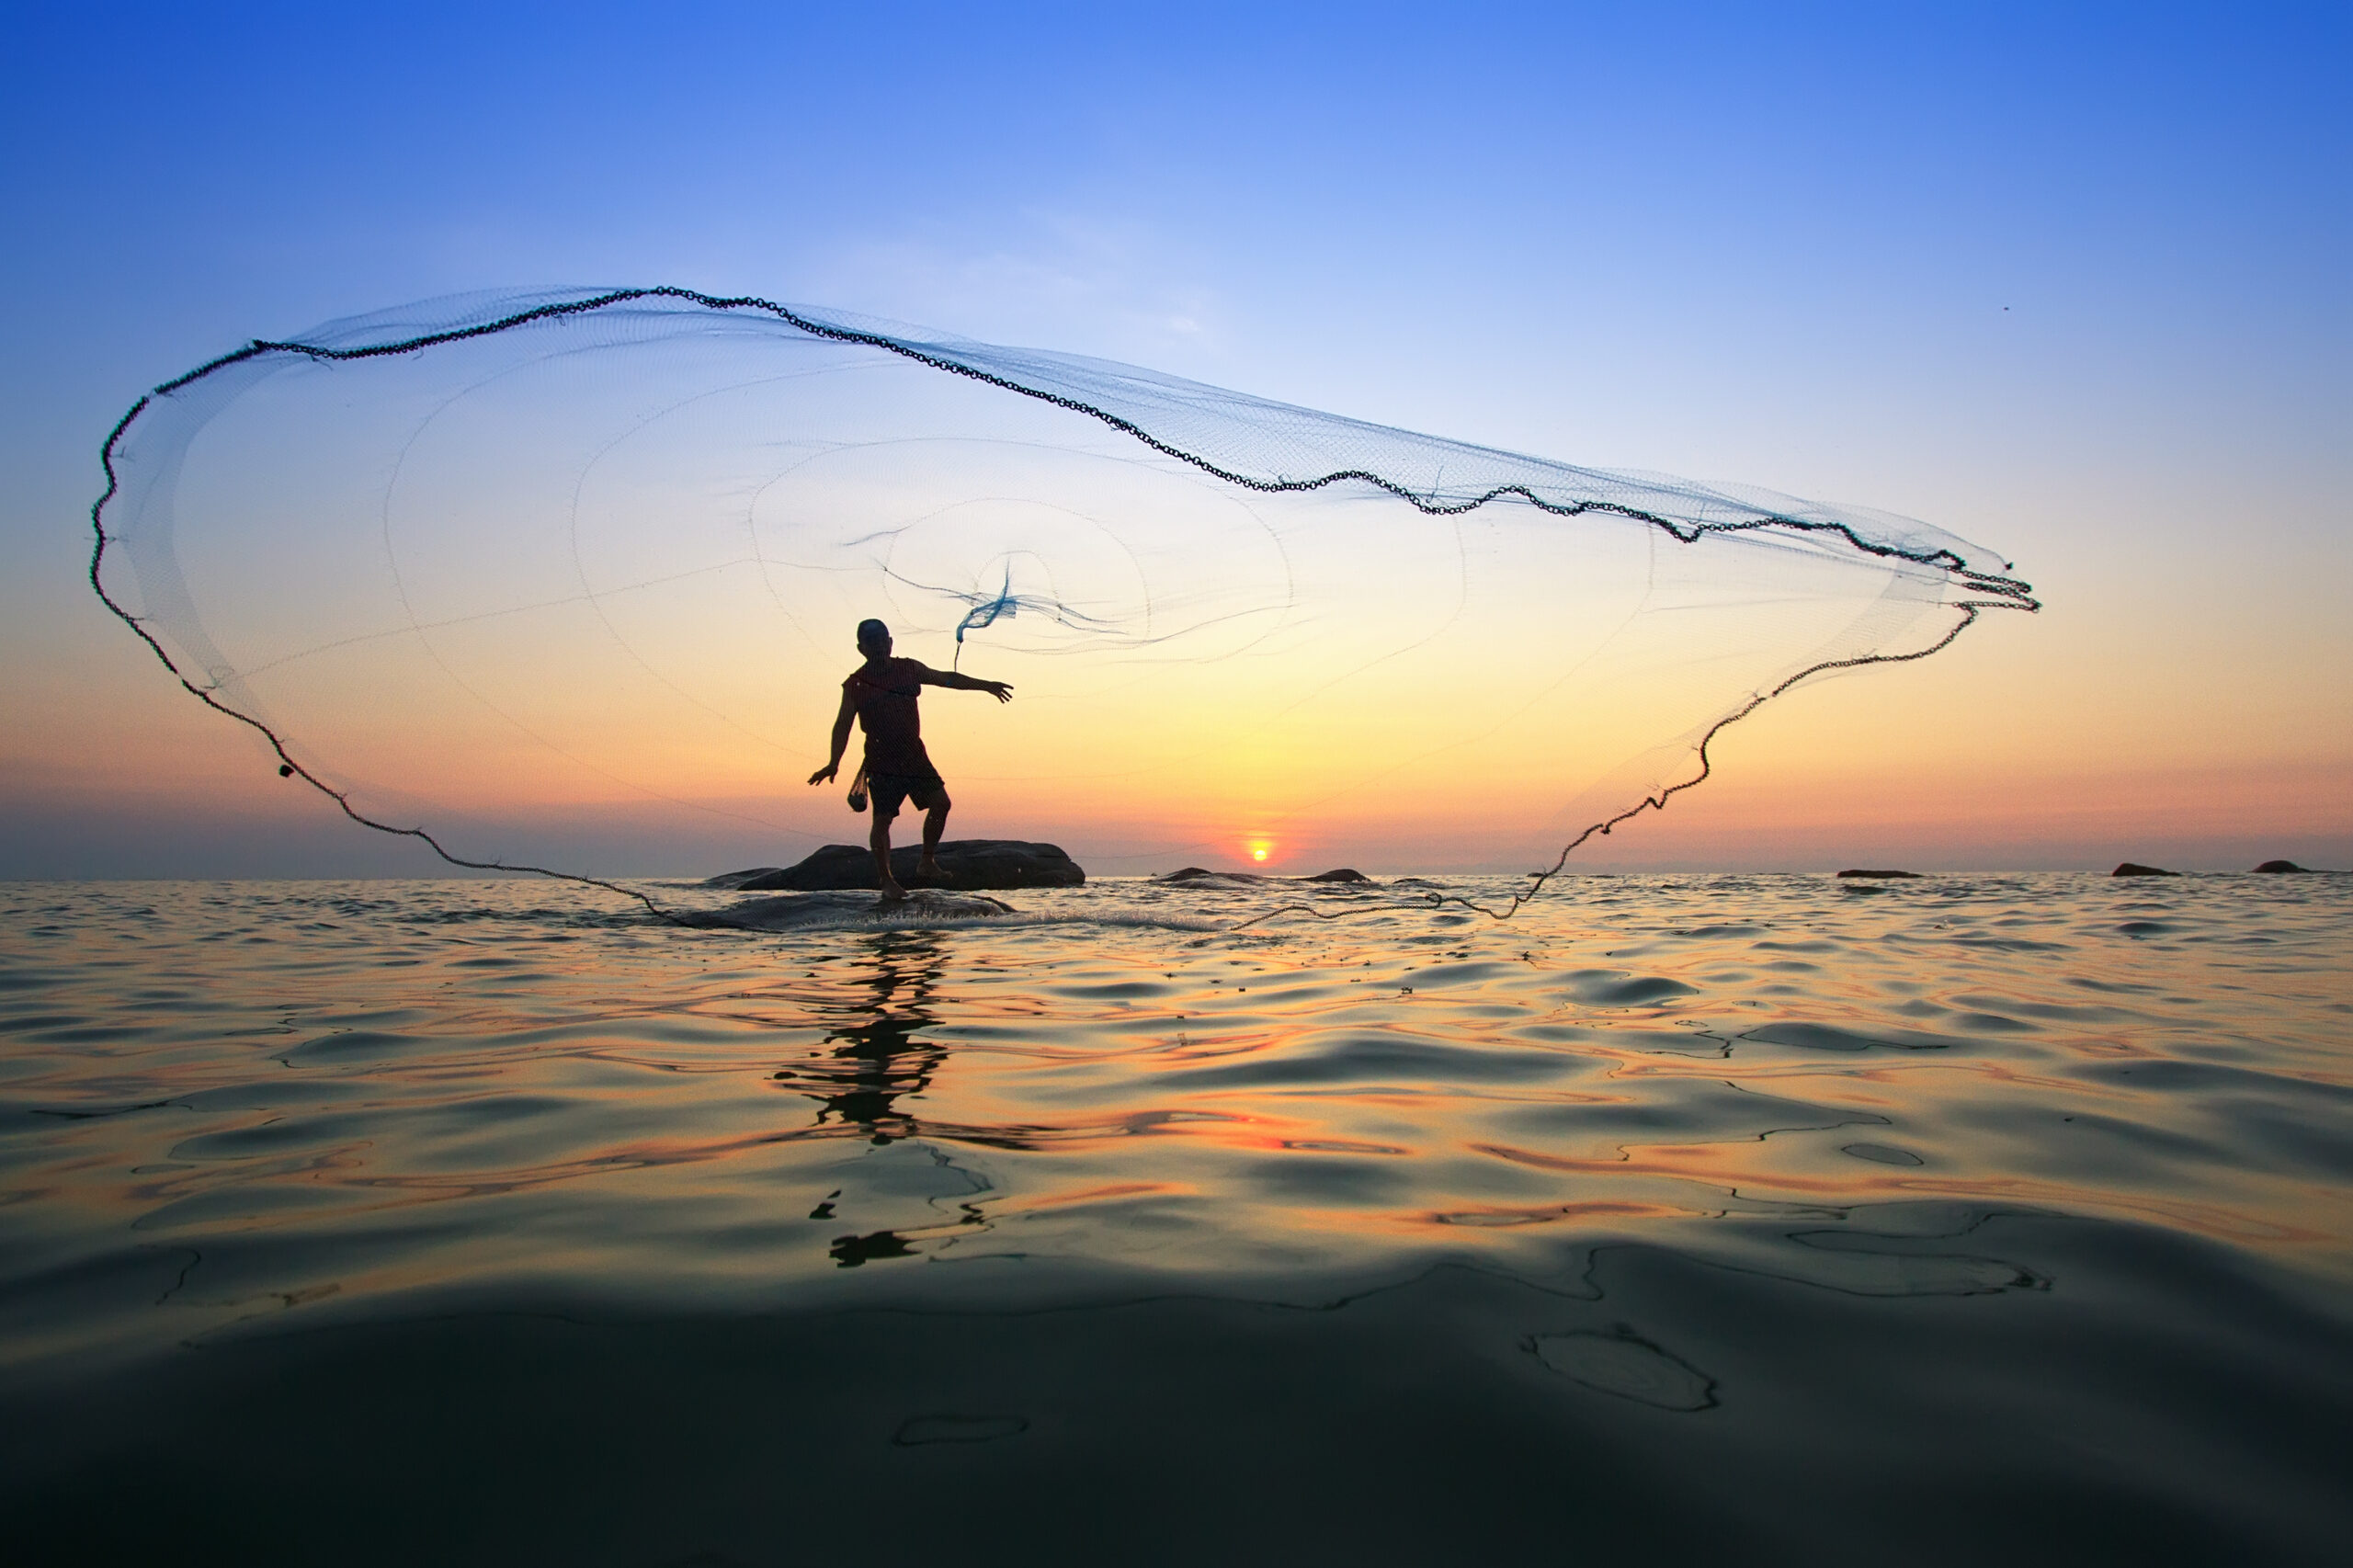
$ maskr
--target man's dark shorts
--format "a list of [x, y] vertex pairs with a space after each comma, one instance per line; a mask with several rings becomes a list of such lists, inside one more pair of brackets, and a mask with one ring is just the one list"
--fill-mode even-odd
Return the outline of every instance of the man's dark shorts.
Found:
[[896, 817], [903, 801], [911, 801], [917, 809], [928, 811], [946, 799], [944, 781], [936, 775], [915, 776], [870, 772], [867, 778], [871, 807], [877, 821]]

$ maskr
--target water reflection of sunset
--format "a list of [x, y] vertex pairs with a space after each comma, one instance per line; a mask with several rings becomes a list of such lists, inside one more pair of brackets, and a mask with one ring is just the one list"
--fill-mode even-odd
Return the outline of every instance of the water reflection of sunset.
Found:
[[[2187, 966], [2234, 962], [2231, 948], [2145, 944], [2048, 899], [1937, 892], [1859, 898], [1805, 880], [1676, 882], [1596, 879], [1513, 921], [1389, 932], [1394, 919], [1230, 936], [1102, 923], [812, 934], [753, 949], [733, 937], [599, 948], [593, 967], [541, 980], [586, 1020], [558, 1030], [494, 993], [466, 1014], [470, 1028], [530, 1032], [545, 1043], [527, 1057], [423, 1035], [375, 1070], [385, 1106], [436, 1104], [446, 1079], [549, 1108], [494, 1142], [381, 1111], [317, 1159], [241, 1164], [238, 1116], [175, 1130], [176, 1150], [227, 1161], [123, 1189], [220, 1205], [273, 1231], [413, 1204], [494, 1216], [517, 1204], [613, 1204], [690, 1186], [699, 1218], [659, 1244], [679, 1278], [1106, 1247], [1182, 1270], [1266, 1250], [1336, 1261], [1432, 1245], [1515, 1248], [1590, 1230], [1625, 1235], [1927, 1202], [2089, 1212], [2310, 1258], [2353, 1238], [2353, 1199], [2289, 1170], [2133, 1152], [2206, 1146], [2176, 1124], [2212, 1114], [2123, 1069], [2166, 1050], [2171, 1034], [2266, 1036], [2321, 1061], [2344, 987], [2313, 977], [2262, 994], [2188, 983]], [[1024, 895], [1030, 911], [1198, 918], [1250, 894], [1122, 884]], [[399, 1010], [404, 987], [486, 984], [463, 946], [413, 971], [369, 971], [377, 1005]], [[2154, 984], [2211, 995], [2193, 1017], [2085, 998]], [[76, 1135], [143, 1165], [142, 1120], [88, 1121]], [[535, 896], [529, 884], [450, 885], [466, 906]], [[2298, 918], [2285, 904], [2266, 915], [2276, 965]], [[1841, 983], [1802, 996], [1785, 981], [1836, 962]], [[298, 1074], [335, 1061], [329, 1038], [287, 1054]], [[397, 1257], [366, 1278], [416, 1280], [430, 1260]], [[2067, 951], [2063, 971], [2018, 961], [2037, 942]], [[783, 1249], [738, 1257], [737, 1229]], [[2079, 897], [2148, 900], [2089, 881]], [[2143, 1128], [2138, 1144], [2076, 1129]], [[149, 1098], [185, 1091], [165, 1068]], [[1998, 947], [1965, 939], [1992, 921]], [[353, 981], [318, 968], [338, 998]]]

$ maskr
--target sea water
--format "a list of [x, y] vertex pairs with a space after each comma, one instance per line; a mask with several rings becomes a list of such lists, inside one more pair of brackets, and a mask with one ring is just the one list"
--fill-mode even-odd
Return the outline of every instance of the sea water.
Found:
[[[1502, 902], [1510, 879], [1096, 885], [1004, 895], [1016, 913], [989, 918], [837, 910], [780, 932], [680, 928], [550, 881], [10, 884], [0, 888], [0, 1514], [10, 1562], [779, 1563], [807, 1561], [1553, 1562], [1632, 1550], [1664, 1561], [2346, 1561], [2353, 1531], [2353, 877], [1973, 875], [1861, 885], [1807, 876], [1564, 878], [1508, 922], [1427, 903], [1434, 891]], [[664, 896], [706, 909], [735, 896], [679, 885]]]

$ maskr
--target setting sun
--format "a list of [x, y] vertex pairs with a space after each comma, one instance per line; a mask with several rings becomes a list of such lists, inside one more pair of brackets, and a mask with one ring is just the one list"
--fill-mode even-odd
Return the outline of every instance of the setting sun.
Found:
[[1257, 840], [1248, 843], [1247, 847], [1251, 859], [1255, 862], [1263, 862], [1267, 859], [1271, 846], [1266, 840]]

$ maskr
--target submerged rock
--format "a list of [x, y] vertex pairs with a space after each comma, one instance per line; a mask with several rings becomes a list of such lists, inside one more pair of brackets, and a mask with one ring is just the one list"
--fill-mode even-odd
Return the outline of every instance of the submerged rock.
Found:
[[1338, 868], [1301, 880], [1312, 882], [1325, 883], [1372, 883], [1372, 879], [1351, 868]]
[[2284, 859], [2275, 859], [2264, 862], [2254, 869], [2255, 872], [2266, 874], [2309, 874], [2311, 869]]
[[2131, 862], [2125, 862], [2119, 865], [2110, 875], [2114, 877], [2170, 877], [2179, 875], [2172, 871]]
[[983, 895], [925, 889], [912, 891], [905, 900], [883, 900], [866, 891], [814, 892], [742, 899], [727, 907], [676, 915], [679, 924], [699, 927], [768, 931], [786, 931], [814, 925], [833, 925], [846, 919], [871, 919], [904, 923], [984, 919], [1014, 913], [1011, 905]]
[[[1056, 845], [1021, 841], [969, 840], [944, 842], [937, 856], [947, 886], [956, 891], [1077, 886], [1085, 883], [1086, 874]], [[790, 869], [758, 868], [711, 878], [703, 885], [750, 892], [804, 892], [876, 890], [880, 886], [871, 851], [863, 846], [831, 845], [819, 849]], [[892, 874], [905, 886], [916, 887], [915, 869], [920, 858], [919, 845], [894, 846], [892, 857]]]
[[1849, 869], [1837, 871], [1835, 876], [1841, 879], [1897, 880], [1918, 880], [1922, 874], [1901, 869]]

